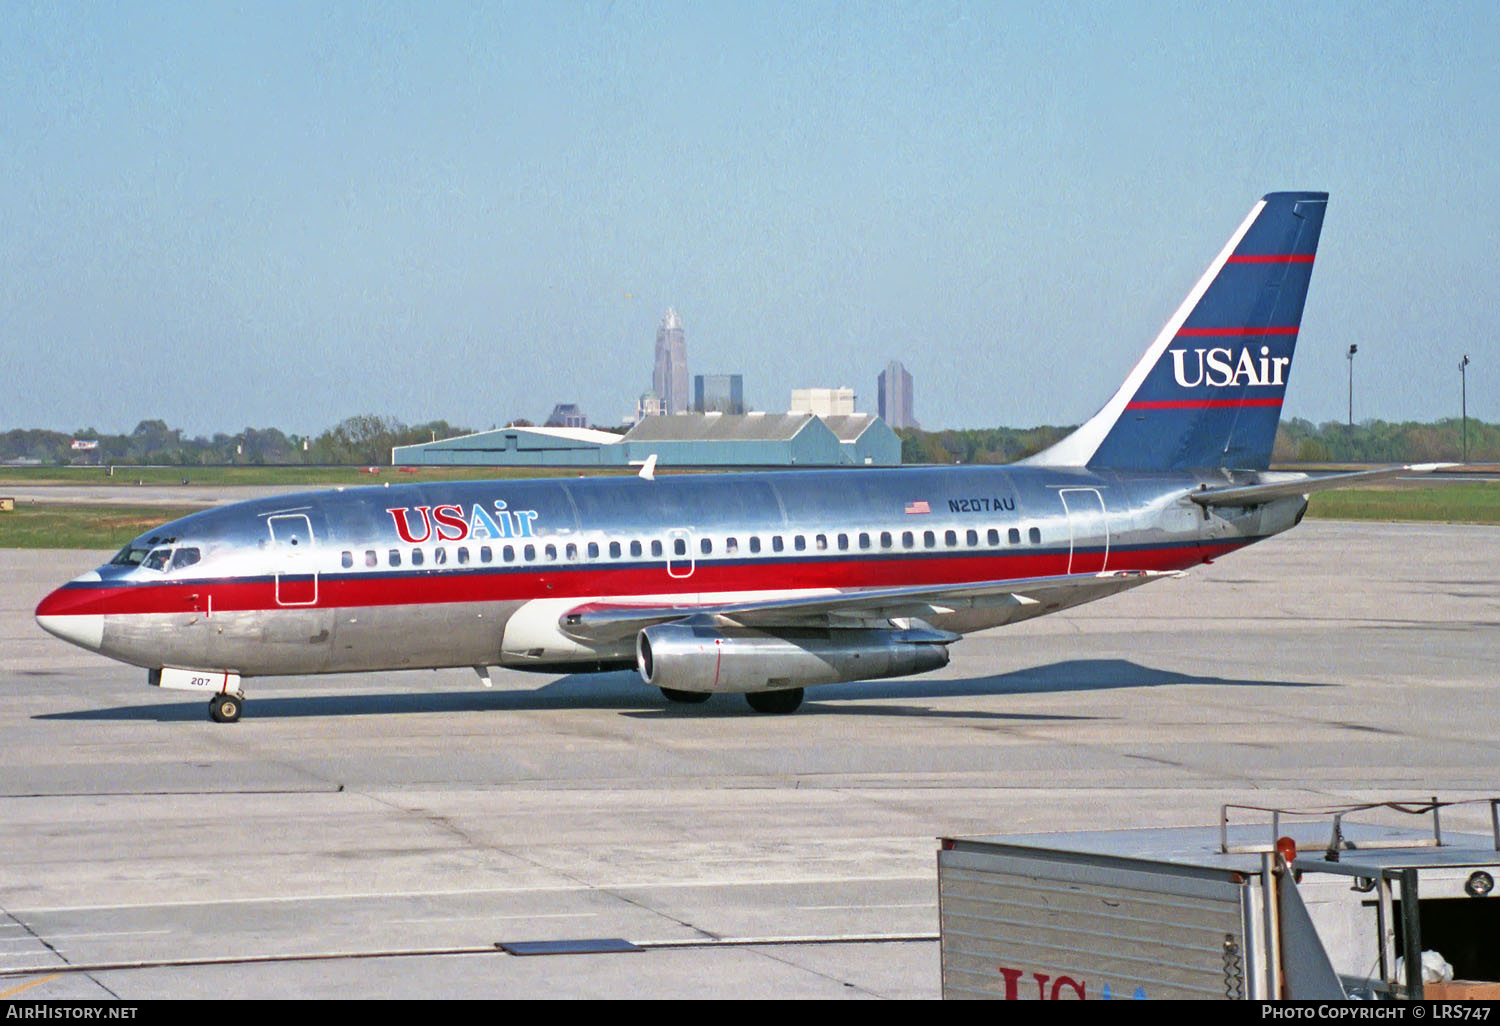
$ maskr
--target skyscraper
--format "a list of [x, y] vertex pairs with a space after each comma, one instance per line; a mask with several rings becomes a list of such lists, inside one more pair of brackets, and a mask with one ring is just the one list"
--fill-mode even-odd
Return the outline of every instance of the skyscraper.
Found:
[[899, 361], [891, 361], [885, 370], [878, 377], [878, 414], [892, 429], [920, 427], [913, 414], [913, 377]]
[[743, 394], [743, 376], [738, 374], [694, 375], [694, 393], [692, 412], [719, 412], [738, 415], [745, 413]]
[[662, 398], [663, 413], [676, 414], [688, 411], [690, 401], [689, 382], [683, 325], [675, 309], [669, 308], [657, 330], [653, 379], [653, 390]]

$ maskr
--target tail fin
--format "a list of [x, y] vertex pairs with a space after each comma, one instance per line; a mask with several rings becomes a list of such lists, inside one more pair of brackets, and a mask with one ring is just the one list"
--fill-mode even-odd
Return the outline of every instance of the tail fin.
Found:
[[1252, 210], [1110, 401], [1077, 431], [1025, 462], [1047, 465], [1150, 470], [1205, 468], [1265, 469], [1269, 464], [1327, 200], [1326, 192], [1287, 192], [1267, 194]]

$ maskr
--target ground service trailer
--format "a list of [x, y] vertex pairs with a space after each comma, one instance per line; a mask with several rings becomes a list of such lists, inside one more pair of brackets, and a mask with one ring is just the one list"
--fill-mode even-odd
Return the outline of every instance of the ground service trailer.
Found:
[[[942, 986], [946, 998], [1057, 999], [1307, 999], [1500, 998], [1500, 896], [1492, 894], [1500, 871], [1500, 799], [1455, 803], [1430, 800], [1296, 810], [1225, 805], [1217, 827], [941, 839], [938, 855]], [[1467, 806], [1453, 814], [1490, 825], [1488, 834], [1444, 835], [1441, 814], [1456, 805]]]

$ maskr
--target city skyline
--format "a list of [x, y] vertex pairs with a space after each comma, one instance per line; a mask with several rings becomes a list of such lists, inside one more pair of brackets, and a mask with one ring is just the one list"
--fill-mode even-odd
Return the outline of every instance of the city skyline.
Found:
[[335, 1], [312, 6], [20, 3], [9, 5], [0, 56], [5, 103], [0, 200], [0, 401], [16, 427], [117, 430], [164, 416], [196, 435], [274, 423], [305, 434], [357, 412], [476, 425], [530, 409], [541, 389], [589, 410], [618, 409], [644, 388], [639, 347], [669, 305], [690, 312], [695, 364], [744, 368], [766, 398], [810, 382], [862, 382], [892, 352], [924, 386], [925, 428], [1078, 423], [1103, 404], [1256, 198], [1275, 189], [1326, 189], [1332, 197], [1284, 413], [1322, 423], [1348, 416], [1347, 348], [1355, 343], [1354, 416], [1400, 421], [1459, 416], [1464, 353], [1469, 415], [1500, 419], [1500, 335], [1492, 240], [1500, 234], [1500, 125], [1490, 111], [1500, 86], [1500, 5], [1466, 0], [1431, 7], [1353, 2], [1101, 6], [1082, 18], [1058, 9], [972, 4], [663, 5], [650, 2], [400, 8]]

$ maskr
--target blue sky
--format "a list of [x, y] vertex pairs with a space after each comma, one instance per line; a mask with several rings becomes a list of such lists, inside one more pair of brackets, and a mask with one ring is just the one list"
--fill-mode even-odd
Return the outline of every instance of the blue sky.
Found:
[[1458, 414], [1460, 355], [1470, 354], [1469, 412], [1500, 420], [1496, 242], [1500, 237], [1500, 4], [1262, 3], [888, 4], [25, 4], [5, 3], [0, 60], [0, 425], [125, 430], [150, 417], [202, 434], [259, 425], [313, 433], [357, 412], [485, 426], [577, 401], [596, 423], [617, 423], [650, 382], [655, 327], [669, 304], [684, 318], [691, 372], [743, 372], [749, 403], [784, 411], [792, 387], [849, 384], [873, 410], [876, 373], [896, 357], [916, 376], [916, 414], [927, 428], [1078, 422], [1102, 404], [1258, 196], [1272, 189], [1322, 189], [1332, 194], [1285, 412], [1322, 421], [1346, 416], [1346, 347], [1356, 342], [1355, 418], [1425, 419]]

